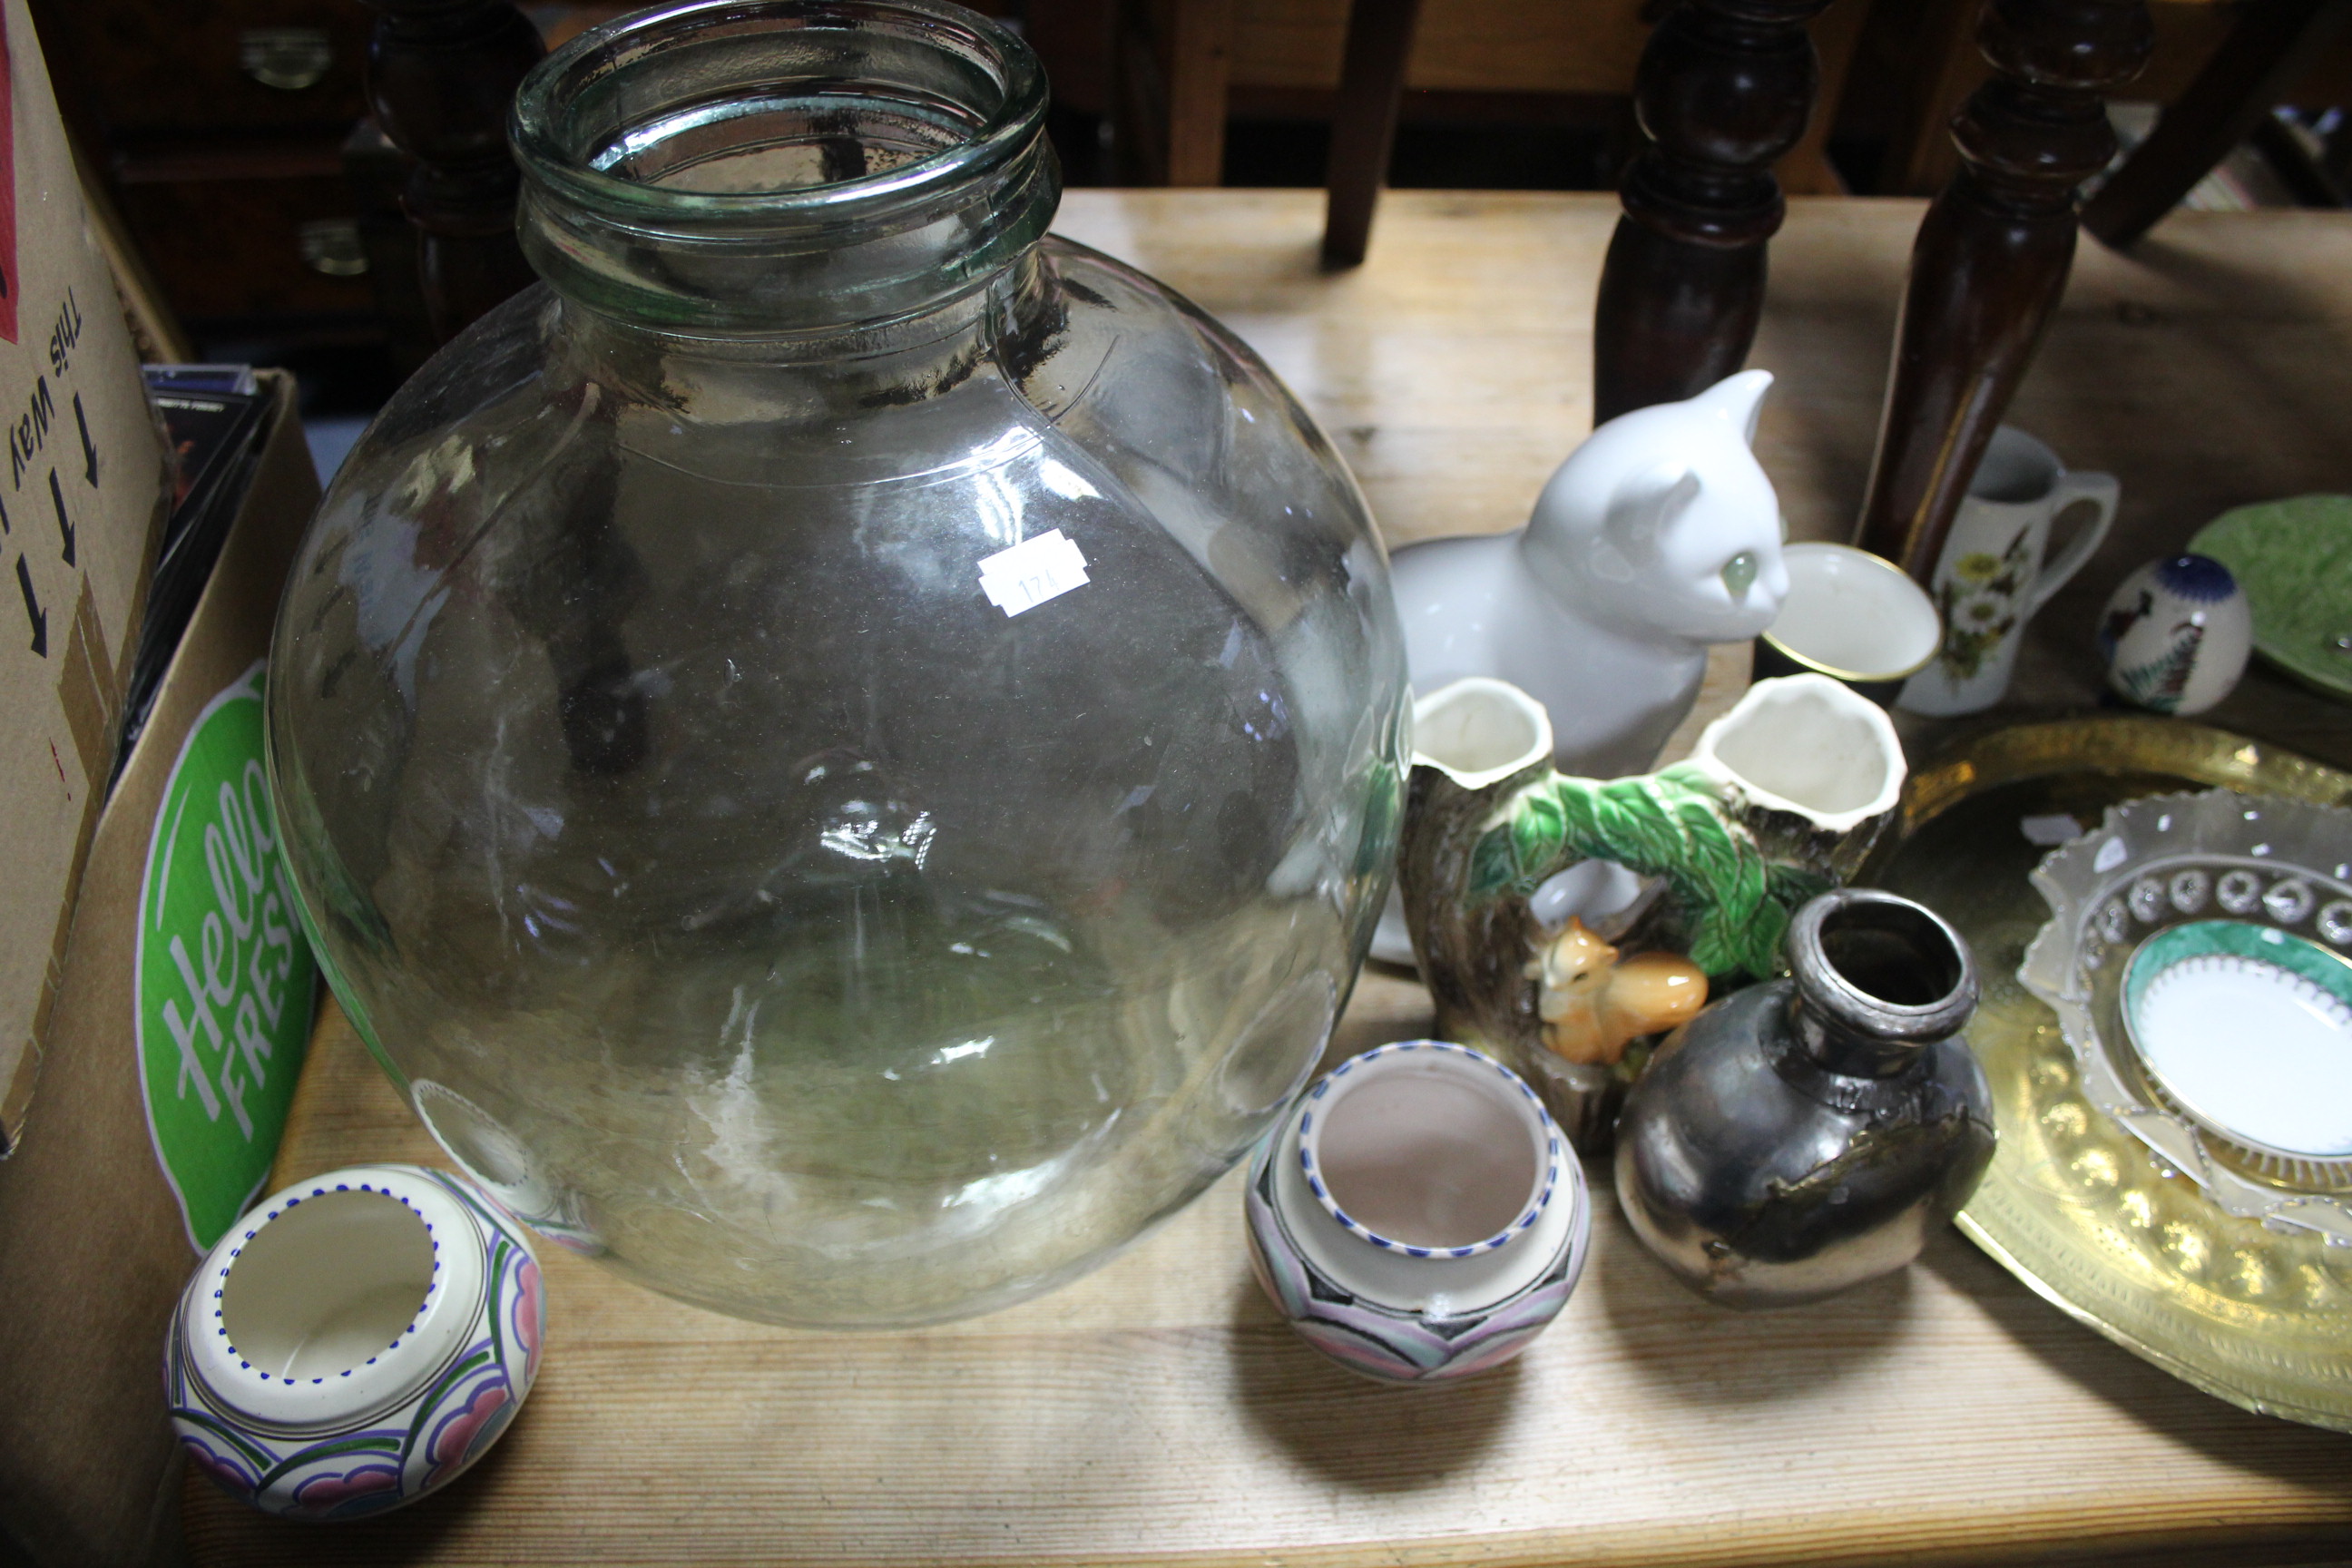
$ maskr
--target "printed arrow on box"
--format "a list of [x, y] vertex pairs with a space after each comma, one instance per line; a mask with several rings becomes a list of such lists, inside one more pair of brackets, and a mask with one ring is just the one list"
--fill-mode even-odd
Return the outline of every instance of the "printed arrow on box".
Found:
[[49, 485], [63, 544], [62, 558], [67, 566], [76, 563], [76, 531], [68, 516], [57, 472], [53, 466], [49, 475]]
[[94, 489], [99, 483], [99, 461], [87, 421], [80, 395], [77, 391], [72, 400], [86, 462], [86, 479]]
[[38, 601], [33, 585], [26, 558], [20, 553], [16, 563], [16, 573], [32, 632], [30, 649], [37, 656], [47, 658], [46, 615]]

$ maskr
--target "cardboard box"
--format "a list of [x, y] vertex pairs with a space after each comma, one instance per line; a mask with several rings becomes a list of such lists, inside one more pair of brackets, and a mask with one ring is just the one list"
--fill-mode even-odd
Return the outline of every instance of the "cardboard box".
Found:
[[177, 1535], [176, 1448], [165, 1419], [159, 1361], [173, 1305], [200, 1254], [265, 1183], [307, 1043], [316, 976], [279, 886], [260, 763], [260, 677], [284, 576], [319, 496], [295, 408], [290, 376], [263, 373], [277, 399], [273, 424], [249, 489], [142, 731], [94, 833], [46, 1041], [42, 1080], [17, 1150], [0, 1170], [0, 1561], [9, 1541], [36, 1563], [76, 1565], [173, 1560]]
[[79, 879], [110, 772], [145, 588], [170, 490], [164, 447], [145, 398], [131, 339], [108, 268], [92, 237], [70, 153], [24, 0], [0, 7], [0, 842], [8, 845], [9, 897], [0, 907], [0, 1153], [14, 1143], [32, 1101]]

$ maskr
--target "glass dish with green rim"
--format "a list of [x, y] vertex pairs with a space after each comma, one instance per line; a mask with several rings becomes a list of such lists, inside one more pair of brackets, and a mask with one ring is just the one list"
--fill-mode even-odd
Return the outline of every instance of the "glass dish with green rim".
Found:
[[[2252, 920], [2193, 920], [2158, 931], [2139, 943], [2126, 967], [2116, 1007], [2122, 1028], [2147, 1085], [2159, 1100], [2268, 1170], [2284, 1173], [2352, 1156], [2352, 960], [2311, 937]], [[2352, 937], [2352, 900], [2337, 900], [2342, 905], [2324, 925]], [[2201, 885], [2196, 868], [2173, 870], [2170, 880], [2192, 893]]]

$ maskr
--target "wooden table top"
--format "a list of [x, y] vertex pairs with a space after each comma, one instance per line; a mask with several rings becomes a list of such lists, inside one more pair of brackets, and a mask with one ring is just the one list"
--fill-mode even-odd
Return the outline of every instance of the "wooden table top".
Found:
[[[331, 1529], [283, 1525], [192, 1482], [184, 1521], [200, 1563], [2315, 1563], [2352, 1557], [2352, 1442], [2211, 1400], [2076, 1326], [1950, 1232], [1912, 1269], [1807, 1310], [1744, 1316], [1685, 1293], [1632, 1240], [1601, 1168], [1592, 1263], [1562, 1319], [1517, 1362], [1457, 1388], [1400, 1391], [1356, 1380], [1298, 1345], [1248, 1278], [1235, 1176], [1096, 1275], [1020, 1308], [928, 1331], [826, 1335], [759, 1328], [667, 1301], [549, 1247], [550, 1348], [537, 1391], [500, 1447], [446, 1493], [394, 1515]], [[1167, 279], [1255, 342], [1340, 443], [1392, 542], [1517, 526], [1549, 470], [1589, 426], [1589, 328], [1597, 271], [1617, 210], [1612, 197], [1390, 193], [1366, 268], [1335, 279], [1316, 272], [1319, 192], [1072, 192], [1059, 227]], [[2012, 413], [2074, 466], [2116, 472], [2124, 497], [2115, 538], [2035, 626], [2011, 713], [2087, 707], [2097, 690], [2090, 621], [2118, 576], [2237, 502], [2352, 484], [2352, 215], [2177, 215], [2126, 260], [2086, 241], [2067, 302]], [[1759, 444], [1798, 537], [1841, 537], [1860, 500], [1916, 202], [1792, 202], [1753, 363], [1780, 372]], [[287, 1181], [358, 1161], [440, 1158], [330, 1006], [278, 1160]], [[2210, 720], [2352, 766], [2352, 715], [2260, 672]], [[1429, 1029], [1427, 995], [1411, 980], [1368, 971], [1332, 1047], [1339, 1056]]]

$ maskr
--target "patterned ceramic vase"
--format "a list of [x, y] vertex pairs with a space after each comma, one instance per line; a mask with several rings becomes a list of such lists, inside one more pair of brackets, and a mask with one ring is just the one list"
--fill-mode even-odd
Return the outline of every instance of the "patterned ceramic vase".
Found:
[[2125, 699], [2158, 713], [2188, 715], [2202, 712], [2224, 699], [2240, 680], [2252, 647], [2252, 619], [2248, 599], [2227, 567], [2211, 557], [2182, 553], [2147, 563], [2126, 576], [2113, 594], [2101, 618], [2098, 638], [2109, 687]]
[[172, 1422], [192, 1461], [231, 1493], [270, 1513], [312, 1521], [353, 1518], [399, 1506], [448, 1482], [497, 1441], [532, 1385], [542, 1340], [544, 1301], [538, 1265], [522, 1234], [459, 1178], [410, 1165], [353, 1166], [297, 1184], [257, 1205], [211, 1250], [183, 1293], [167, 1344], [164, 1376]]
[[1244, 1202], [1254, 1268], [1260, 1284], [1305, 1341], [1347, 1368], [1383, 1382], [1431, 1383], [1475, 1373], [1513, 1358], [1559, 1314], [1580, 1276], [1591, 1229], [1589, 1192], [1574, 1152], [1531, 1089], [1498, 1062], [1456, 1044], [1423, 1040], [1383, 1046], [1341, 1064], [1307, 1093], [1256, 1155]]

